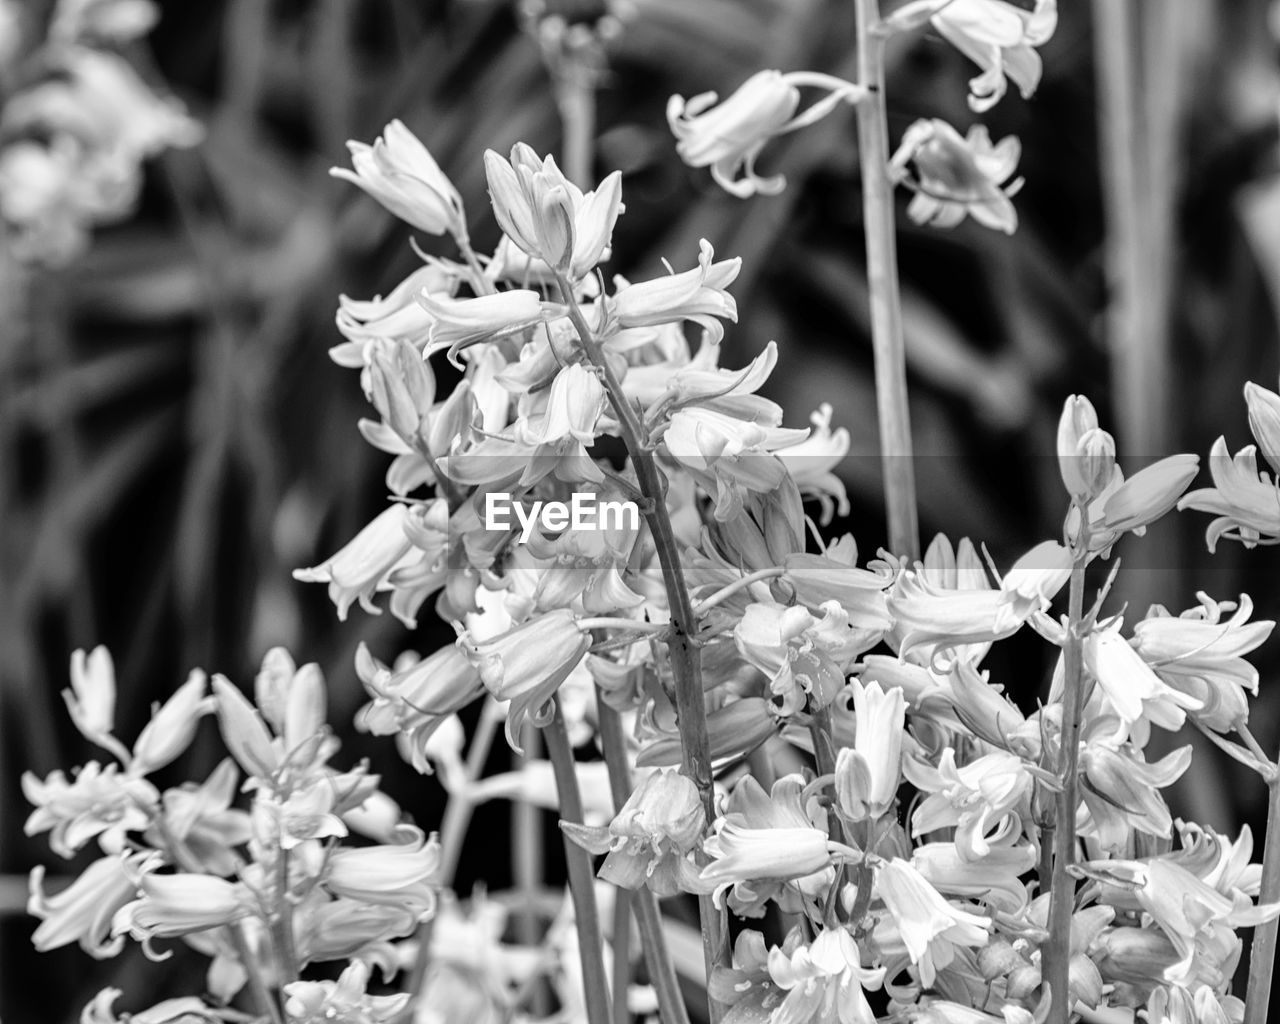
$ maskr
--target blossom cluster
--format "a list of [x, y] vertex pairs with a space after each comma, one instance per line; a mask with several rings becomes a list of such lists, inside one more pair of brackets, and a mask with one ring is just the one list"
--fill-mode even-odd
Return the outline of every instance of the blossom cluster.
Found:
[[174, 97], [158, 94], [119, 50], [148, 33], [160, 15], [152, 0], [60, 0], [52, 10], [45, 35], [40, 36], [28, 10], [16, 0], [0, 2], [0, 67], [10, 72], [0, 76], [0, 217], [8, 246], [18, 259], [58, 266], [69, 262], [86, 249], [92, 227], [125, 218], [134, 208], [142, 185], [142, 162], [169, 148], [191, 146], [202, 138], [202, 130]]
[[[1240, 1021], [1243, 1006], [1230, 987], [1243, 947], [1237, 931], [1275, 920], [1280, 903], [1263, 896], [1249, 829], [1231, 836], [1177, 818], [1163, 794], [1191, 765], [1190, 745], [1156, 756], [1155, 732], [1193, 728], [1274, 784], [1276, 773], [1247, 728], [1259, 674], [1248, 658], [1273, 632], [1245, 594], [1229, 601], [1202, 594], [1187, 612], [1110, 606], [1118, 546], [1181, 506], [1217, 514], [1208, 536], [1256, 544], [1280, 539], [1275, 482], [1221, 442], [1209, 460], [1215, 487], [1188, 492], [1200, 460], [1180, 453], [1126, 475], [1090, 401], [1069, 397], [1057, 426], [1063, 528], [1002, 568], [968, 538], [935, 537], [921, 558], [882, 549], [867, 559], [852, 536], [821, 536], [848, 500], [836, 468], [851, 444], [825, 403], [799, 428], [762, 392], [780, 357], [772, 341], [743, 367], [721, 366], [724, 325], [737, 319], [738, 258], [720, 259], [705, 239], [691, 268], [633, 281], [603, 275], [625, 199], [618, 171], [587, 189], [527, 144], [483, 156], [498, 245], [477, 253], [462, 196], [410, 128], [394, 120], [373, 144], [349, 143], [352, 167], [333, 170], [421, 233], [452, 240], [457, 257], [430, 256], [383, 297], [339, 300], [334, 362], [357, 373], [372, 412], [358, 430], [390, 459], [385, 507], [339, 550], [294, 576], [325, 585], [339, 617], [386, 608], [412, 628], [427, 604], [457, 631], [455, 644], [382, 659], [362, 644], [353, 667], [369, 696], [356, 725], [393, 740], [415, 769], [438, 772], [451, 800], [439, 845], [402, 819], [365, 768], [337, 771], [319, 672], [273, 651], [257, 679], [254, 703], [227, 681], [194, 674], [128, 749], [113, 733], [114, 679], [105, 651], [75, 657], [67, 703], [78, 730], [115, 759], [25, 782], [36, 831], [67, 858], [95, 840], [103, 854], [68, 891], [47, 898], [33, 876], [38, 948], [78, 942], [96, 956], [176, 937], [211, 957], [207, 1000], [159, 1013], [235, 1019], [226, 1006], [250, 980], [270, 992], [258, 1020], [529, 1019], [533, 978], [553, 977], [561, 1020], [602, 1024], [605, 943], [595, 928], [598, 888], [574, 868], [599, 855], [598, 879], [634, 894], [652, 989], [614, 993], [676, 1020], [655, 897], [697, 896], [715, 1016], [731, 1024], [902, 1021], [1027, 1024], [1047, 1020]], [[555, 791], [574, 891], [547, 936], [548, 955], [503, 942], [504, 912], [478, 896], [465, 905], [448, 893], [469, 808], [500, 795], [546, 805]], [[779, 190], [753, 163], [769, 138], [878, 97], [876, 88], [808, 72], [762, 71], [722, 104], [709, 94], [667, 106], [680, 155], [738, 196]], [[915, 188], [910, 215], [946, 227], [966, 216], [1007, 231], [1016, 225], [1007, 187], [1018, 145], [930, 120], [911, 126], [883, 173]], [[876, 27], [883, 36], [929, 24], [983, 69], [969, 85], [971, 108], [986, 111], [1012, 82], [1029, 95], [1056, 15], [1053, 1], [919, 0]], [[984, 664], [993, 645], [1031, 631], [1045, 645], [1047, 694], [1033, 711], [1015, 704]], [[584, 493], [636, 504], [642, 521], [564, 530], [530, 514], [492, 521], [491, 496], [532, 509]], [[159, 792], [148, 777], [182, 754], [204, 714], [215, 713], [230, 756], [204, 784]], [[521, 755], [541, 729], [551, 763], [529, 755], [515, 773], [481, 777], [496, 723]], [[1245, 396], [1263, 450], [1280, 445], [1280, 397], [1251, 385]], [[412, 962], [410, 993], [369, 994], [371, 966], [388, 978]], [[350, 960], [336, 982], [304, 979], [308, 963]], [[466, 762], [460, 711], [483, 704]], [[113, 1021], [110, 989], [86, 1010], [86, 1021]], [[605, 761], [576, 762], [569, 744], [598, 747]], [[728, 914], [742, 921], [731, 953], [723, 941]], [[436, 372], [447, 359], [459, 379], [446, 393]], [[801, 112], [802, 87], [825, 94]], [[1112, 570], [1087, 602], [1090, 577]]]

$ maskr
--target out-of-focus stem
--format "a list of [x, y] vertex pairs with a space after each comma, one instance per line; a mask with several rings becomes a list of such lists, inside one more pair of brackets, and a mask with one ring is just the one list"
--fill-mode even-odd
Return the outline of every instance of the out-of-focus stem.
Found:
[[[1280, 919], [1272, 919], [1256, 927], [1250, 953], [1250, 963], [1246, 994], [1244, 1024], [1267, 1024], [1272, 981], [1277, 950], [1277, 939], [1280, 934]], [[1258, 902], [1262, 904], [1280, 901], [1280, 774], [1273, 774], [1268, 781], [1268, 813], [1263, 852], [1263, 864]]]
[[[662, 1024], [689, 1024], [676, 972], [666, 941], [657, 900], [652, 891], [642, 887], [632, 895], [631, 904], [641, 936], [641, 942], [651, 984], [656, 992]], [[625, 738], [619, 713], [608, 705], [598, 686], [596, 692], [599, 733], [608, 770], [612, 797], [616, 810], [620, 810], [628, 798], [632, 788]]]
[[282, 848], [277, 851], [277, 864], [276, 893], [277, 897], [276, 916], [274, 923], [274, 933], [278, 967], [281, 975], [279, 985], [281, 989], [287, 984], [297, 980], [299, 968], [294, 938], [292, 906], [289, 900], [289, 852]]
[[[652, 538], [663, 575], [671, 622], [668, 654], [676, 695], [677, 724], [681, 741], [682, 771], [694, 782], [709, 823], [715, 819], [713, 776], [701, 673], [700, 653], [693, 642], [696, 620], [666, 502], [666, 485], [636, 410], [631, 406], [613, 369], [603, 355], [566, 279], [559, 275], [558, 284], [588, 360], [599, 370], [646, 502], [643, 513]], [[699, 897], [700, 920], [708, 982], [715, 967], [726, 961], [728, 949], [722, 917], [709, 895]], [[717, 1024], [723, 1012], [717, 1001], [708, 997], [711, 1024]]]
[[877, 0], [855, 0], [858, 63], [860, 82], [870, 93], [857, 107], [858, 132], [877, 403], [890, 550], [913, 561], [919, 557], [918, 525], [912, 441], [907, 396], [906, 367], [896, 249], [896, 234], [892, 187], [888, 174], [888, 133], [884, 89], [883, 38], [877, 31], [880, 19]]
[[280, 1007], [272, 996], [263, 979], [257, 959], [253, 957], [241, 926], [237, 924], [227, 925], [226, 930], [238, 957], [246, 972], [249, 987], [259, 1008], [267, 1014], [273, 1024], [283, 1024], [283, 1018]]
[[[438, 876], [440, 889], [452, 887], [466, 834], [475, 806], [466, 790], [483, 772], [497, 727], [503, 716], [494, 702], [486, 700], [469, 750], [465, 767], [465, 777], [449, 796], [440, 829], [441, 852]], [[430, 961], [430, 949], [434, 918], [420, 924], [415, 935], [419, 945], [407, 988], [411, 996], [401, 1020], [411, 1020], [423, 993]]]
[[1064, 684], [1058, 767], [1060, 787], [1056, 800], [1048, 947], [1044, 956], [1045, 980], [1050, 984], [1052, 1000], [1048, 1018], [1049, 1024], [1067, 1024], [1070, 1016], [1069, 973], [1071, 924], [1074, 910], [1075, 883], [1070, 871], [1076, 851], [1078, 740], [1084, 682], [1082, 627], [1085, 572], [1088, 556], [1087, 536], [1081, 535], [1074, 548], [1069, 596], [1068, 627], [1064, 650]]
[[1154, 308], [1158, 296], [1149, 293], [1149, 273], [1166, 255], [1148, 250], [1143, 214], [1153, 208], [1148, 200], [1143, 136], [1146, 126], [1138, 119], [1137, 44], [1134, 0], [1094, 0], [1092, 8], [1097, 86], [1099, 134], [1106, 233], [1106, 261], [1110, 292], [1107, 330], [1115, 384], [1115, 410], [1121, 426], [1117, 435], [1127, 451], [1136, 456], [1162, 455], [1166, 447], [1160, 403], [1168, 388], [1164, 380], [1167, 358], [1161, 310]]
[[631, 980], [631, 906], [633, 894], [631, 890], [615, 888], [611, 931], [613, 962], [613, 975], [611, 988], [613, 1001], [613, 1024], [629, 1024], [631, 1018], [627, 998]]
[[[594, 887], [595, 877], [589, 853], [565, 836], [564, 841], [569, 886], [572, 894], [587, 1017], [589, 1024], [612, 1024], [608, 983], [603, 960], [603, 941]], [[543, 731], [556, 782], [561, 819], [567, 822], [583, 824], [584, 815], [573, 753], [558, 698], [553, 698], [554, 714]]]

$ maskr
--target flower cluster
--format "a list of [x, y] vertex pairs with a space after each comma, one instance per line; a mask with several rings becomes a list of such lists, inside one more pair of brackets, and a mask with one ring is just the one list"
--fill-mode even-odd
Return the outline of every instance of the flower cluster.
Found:
[[92, 227], [125, 218], [134, 208], [142, 183], [142, 162], [169, 148], [195, 145], [203, 132], [174, 97], [158, 95], [118, 50], [145, 35], [158, 19], [158, 10], [150, 0], [59, 0], [52, 14], [47, 37], [31, 47], [25, 38], [28, 27], [9, 1], [0, 6], [0, 65], [28, 50], [25, 59], [38, 74], [22, 74], [23, 88], [4, 98], [0, 114], [0, 221], [17, 258], [55, 265], [64, 265], [85, 250]]
[[[32, 871], [29, 912], [41, 920], [32, 940], [39, 951], [77, 943], [94, 958], [115, 957], [131, 938], [154, 960], [171, 956], [163, 946], [176, 939], [208, 958], [207, 999], [182, 999], [152, 1008], [153, 1019], [241, 1019], [226, 1009], [252, 976], [282, 990], [290, 1020], [335, 1020], [334, 1005], [365, 1014], [341, 1019], [383, 1022], [395, 1019], [405, 1000], [365, 994], [372, 964], [389, 977], [398, 969], [396, 941], [435, 913], [439, 844], [406, 821], [364, 765], [342, 771], [329, 765], [339, 746], [325, 725], [326, 686], [315, 664], [300, 667], [280, 648], [269, 652], [256, 679], [254, 702], [227, 680], [196, 671], [152, 717], [129, 749], [114, 733], [116, 682], [110, 654], [102, 648], [73, 656], [67, 703], [74, 724], [85, 738], [111, 755], [106, 764], [93, 760], [67, 774], [24, 775], [23, 791], [35, 808], [26, 822], [27, 835], [47, 833], [54, 853], [69, 859], [95, 844], [99, 855], [67, 888], [47, 895], [40, 866]], [[161, 790], [150, 777], [183, 754], [206, 716], [214, 715], [229, 754], [204, 781]], [[298, 981], [308, 963], [352, 961], [337, 984]], [[87, 1022], [114, 1022], [115, 989], [105, 989], [84, 1012]], [[252, 794], [246, 805], [236, 799], [239, 791]]]

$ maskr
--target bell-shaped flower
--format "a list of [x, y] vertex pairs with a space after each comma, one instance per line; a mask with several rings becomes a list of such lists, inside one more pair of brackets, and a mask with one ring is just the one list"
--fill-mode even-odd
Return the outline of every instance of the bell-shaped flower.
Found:
[[851, 441], [848, 429], [841, 427], [832, 432], [831, 423], [833, 408], [829, 403], [824, 403], [809, 416], [812, 427], [806, 440], [782, 450], [779, 457], [804, 497], [818, 501], [821, 507], [820, 524], [828, 525], [835, 514], [848, 515], [849, 504], [844, 483], [834, 470], [848, 455]]
[[712, 861], [702, 870], [699, 881], [706, 891], [713, 891], [718, 905], [725, 889], [738, 883], [756, 880], [797, 880], [821, 871], [838, 858], [858, 859], [858, 855], [847, 847], [831, 841], [825, 829], [815, 826], [815, 817], [805, 807], [803, 801], [803, 779], [797, 775], [786, 776], [775, 783], [770, 794], [766, 794], [752, 776], [746, 775], [739, 781], [728, 801], [725, 814], [714, 823], [715, 834], [704, 842], [704, 849]]
[[226, 1019], [224, 1010], [215, 1009], [199, 997], [181, 997], [163, 1000], [142, 1011], [117, 1015], [113, 1008], [115, 1002], [122, 994], [122, 990], [108, 987], [100, 990], [94, 998], [83, 1008], [79, 1020], [80, 1024], [205, 1024]]
[[431, 771], [425, 748], [435, 731], [452, 715], [469, 705], [484, 693], [479, 673], [459, 648], [452, 644], [424, 658], [410, 661], [398, 660], [394, 670], [377, 660], [363, 643], [357, 649], [355, 662], [357, 674], [373, 700], [356, 714], [356, 727], [376, 735], [406, 734], [411, 745], [411, 763], [420, 772]]
[[956, 719], [980, 739], [992, 745], [1033, 761], [1038, 761], [1043, 746], [1037, 722], [1026, 720], [1019, 708], [1002, 694], [1002, 687], [989, 681], [988, 673], [978, 671], [969, 660], [958, 660], [945, 680], [951, 696], [951, 705]]
[[1006, 575], [1000, 589], [947, 590], [930, 583], [921, 567], [903, 572], [888, 600], [889, 610], [895, 621], [893, 637], [897, 642], [900, 657], [905, 657], [917, 647], [926, 647], [927, 663], [935, 660], [940, 652], [1012, 636], [1031, 615], [1044, 611], [1071, 575], [1071, 554], [1056, 542], [1042, 542], [1018, 559]]
[[886, 560], [872, 560], [865, 569], [856, 567], [857, 549], [855, 543], [846, 545], [832, 544], [821, 554], [797, 552], [785, 555], [781, 580], [795, 594], [795, 599], [811, 609], [816, 609], [831, 601], [837, 602], [848, 614], [851, 623], [861, 629], [882, 633], [890, 628], [893, 623], [887, 608], [885, 592], [896, 580], [896, 571]]
[[722, 339], [724, 331], [719, 319], [737, 321], [737, 305], [726, 289], [738, 277], [742, 260], [738, 257], [718, 262], [714, 261], [714, 248], [703, 238], [700, 242], [699, 266], [695, 269], [629, 285], [618, 289], [613, 298], [602, 300], [606, 314], [603, 335], [614, 331], [691, 320], [705, 328], [713, 344]]
[[457, 191], [420, 140], [400, 120], [392, 120], [372, 146], [355, 141], [347, 142], [354, 169], [332, 168], [330, 174], [354, 183], [395, 215], [416, 228], [433, 235], [451, 234], [456, 238], [465, 239], [467, 234], [462, 201]]
[[284, 1007], [290, 1024], [329, 1024], [336, 1021], [349, 1021], [364, 1024], [391, 1024], [399, 1020], [411, 997], [409, 993], [377, 996], [368, 994], [366, 990], [370, 975], [370, 966], [361, 960], [354, 960], [345, 968], [336, 981], [295, 981], [284, 986]]
[[1005, 184], [1015, 171], [1020, 155], [1020, 142], [1012, 135], [993, 145], [985, 126], [974, 124], [963, 138], [951, 125], [939, 118], [917, 120], [907, 129], [888, 166], [891, 181], [904, 184], [915, 192], [907, 211], [913, 222], [951, 229], [963, 221], [967, 214], [983, 226], [1011, 234], [1017, 229], [1017, 213], [1010, 199], [1021, 189], [1023, 178]]
[[373, 904], [407, 908], [420, 918], [433, 911], [436, 904], [437, 877], [441, 848], [433, 835], [428, 841], [419, 832], [414, 842], [356, 848], [338, 847], [329, 856], [321, 884], [334, 895]]
[[1032, 6], [999, 0], [916, 0], [900, 8], [885, 22], [887, 31], [902, 31], [928, 20], [938, 32], [981, 69], [981, 74], [969, 81], [969, 106], [976, 112], [984, 112], [1000, 101], [1007, 89], [1006, 78], [1013, 81], [1024, 98], [1029, 98], [1038, 86], [1042, 71], [1041, 59], [1035, 49], [1049, 40], [1057, 26], [1057, 0], [1036, 0]]
[[951, 896], [980, 901], [1004, 914], [1018, 914], [1029, 905], [1028, 885], [1018, 879], [1035, 865], [1037, 851], [1029, 844], [993, 846], [978, 860], [968, 856], [953, 841], [921, 844], [912, 853], [911, 863], [928, 882], [941, 893]]
[[1090, 813], [1090, 827], [1079, 829], [1083, 834], [1092, 835], [1103, 849], [1118, 853], [1125, 849], [1135, 831], [1154, 836], [1169, 837], [1172, 831], [1172, 816], [1160, 790], [1174, 783], [1190, 766], [1193, 749], [1189, 746], [1178, 748], [1154, 763], [1147, 763], [1139, 753], [1127, 745], [1117, 750], [1105, 743], [1085, 744], [1079, 756], [1084, 779], [1081, 795]]
[[770, 950], [767, 963], [770, 981], [788, 995], [773, 1012], [772, 1019], [789, 1024], [824, 1024], [829, 1021], [844, 1024], [875, 1024], [876, 1018], [863, 990], [879, 991], [885, 976], [885, 968], [864, 968], [858, 946], [847, 927], [837, 925], [823, 929], [808, 946], [800, 946], [788, 952], [776, 947]]
[[880, 863], [875, 874], [876, 891], [884, 904], [912, 963], [918, 965], [921, 983], [926, 987], [932, 986], [937, 970], [946, 967], [954, 957], [956, 946], [979, 947], [987, 943], [992, 922], [990, 918], [964, 910], [946, 901], [909, 861], [896, 858]]
[[513, 426], [514, 436], [520, 443], [534, 446], [553, 443], [570, 438], [588, 447], [594, 443], [599, 429], [599, 421], [608, 401], [607, 394], [597, 375], [578, 362], [561, 369], [552, 382], [549, 391], [540, 394], [541, 411], [523, 414]]
[[36, 808], [25, 821], [24, 832], [30, 837], [49, 830], [49, 846], [60, 856], [70, 859], [90, 840], [100, 836], [100, 845], [117, 851], [122, 847], [125, 833], [145, 829], [159, 800], [158, 790], [144, 779], [121, 771], [118, 765], [111, 764], [104, 768], [97, 762], [89, 762], [76, 771], [70, 783], [60, 770], [53, 771], [42, 781], [29, 771], [23, 774], [21, 784], [24, 796]]
[[195, 669], [184, 684], [158, 709], [139, 735], [133, 750], [132, 772], [144, 775], [163, 767], [183, 753], [193, 740], [201, 718], [213, 708], [213, 703], [206, 697], [207, 681], [205, 673]]
[[404, 529], [410, 510], [404, 503], [392, 503], [367, 525], [341, 550], [317, 566], [294, 570], [293, 578], [306, 582], [327, 582], [330, 599], [334, 602], [340, 620], [345, 621], [350, 605], [358, 600], [362, 608], [374, 615], [380, 611], [371, 601], [374, 594], [389, 587], [388, 578], [395, 569], [409, 562], [413, 553], [411, 542]]
[[1249, 548], [1259, 543], [1275, 543], [1280, 534], [1280, 488], [1270, 474], [1258, 471], [1255, 445], [1243, 447], [1232, 459], [1222, 436], [1214, 442], [1209, 457], [1209, 467], [1214, 486], [1188, 492], [1177, 503], [1178, 510], [1189, 509], [1211, 513], [1217, 516], [1205, 532], [1208, 549], [1214, 551], [1217, 541], [1223, 538], [1239, 541]]
[[585, 656], [591, 644], [590, 636], [579, 628], [572, 613], [566, 609], [556, 609], [531, 619], [496, 637], [480, 640], [465, 631], [458, 640], [459, 646], [478, 671], [482, 682], [496, 700], [511, 702], [506, 725], [507, 740], [513, 749], [520, 750], [517, 740], [526, 718], [533, 712], [536, 723], [543, 708]]
[[878, 641], [878, 633], [853, 629], [845, 612], [835, 601], [823, 605], [821, 620], [800, 605], [784, 606], [771, 602], [750, 604], [734, 630], [734, 639], [738, 650], [748, 662], [769, 676], [769, 691], [781, 700], [779, 714], [786, 716], [803, 709], [806, 699], [812, 708], [827, 707], [843, 689], [849, 669], [858, 655]]
[[905, 723], [905, 700], [901, 689], [893, 688], [885, 692], [878, 683], [864, 681], [851, 684], [856, 728], [853, 748], [845, 747], [838, 752], [835, 770], [835, 789], [837, 803], [842, 813], [852, 821], [877, 820], [893, 806], [901, 780], [901, 744]]
[[421, 352], [425, 348], [434, 319], [416, 300], [419, 294], [452, 296], [456, 285], [456, 276], [440, 264], [428, 263], [411, 273], [384, 297], [378, 296], [369, 300], [355, 300], [340, 294], [336, 323], [346, 342], [328, 350], [330, 357], [337, 365], [360, 370], [367, 366], [367, 347], [374, 339], [385, 339], [392, 342], [405, 342]]
[[433, 318], [426, 351], [427, 355], [448, 349], [450, 360], [455, 359], [458, 351], [477, 342], [512, 337], [546, 319], [539, 293], [528, 289], [513, 289], [504, 292], [461, 299], [421, 292], [416, 300]]
[[129, 933], [136, 941], [147, 943], [154, 938], [174, 938], [233, 923], [253, 913], [256, 908], [256, 900], [246, 885], [211, 876], [191, 873], [160, 874], [146, 871], [137, 881], [139, 898], [120, 908], [113, 918], [113, 934]]
[[[1248, 705], [1243, 691], [1258, 695], [1259, 671], [1243, 657], [1260, 646], [1269, 637], [1276, 624], [1270, 620], [1248, 621], [1254, 607], [1248, 594], [1241, 594], [1238, 606], [1232, 602], [1218, 602], [1199, 591], [1199, 606], [1174, 617], [1161, 607], [1154, 607], [1148, 617], [1134, 626], [1133, 648], [1161, 679], [1175, 689], [1201, 702], [1204, 707], [1190, 711], [1199, 722], [1216, 731], [1227, 731], [1248, 720]], [[1231, 618], [1223, 622], [1221, 613], [1235, 610]]]
[[1151, 1024], [1234, 1024], [1244, 1018], [1244, 1006], [1237, 997], [1221, 995], [1208, 985], [1201, 985], [1192, 991], [1179, 985], [1160, 985], [1153, 990], [1147, 1002], [1144, 1017]]
[[69, 885], [51, 896], [46, 895], [43, 884], [45, 870], [43, 866], [32, 868], [27, 913], [39, 919], [40, 923], [31, 937], [36, 951], [47, 952], [77, 941], [85, 952], [96, 959], [115, 957], [124, 948], [123, 936], [112, 935], [111, 924], [114, 913], [137, 896], [136, 871], [149, 853], [137, 852], [123, 856], [113, 855], [95, 860]]
[[942, 752], [937, 769], [909, 758], [904, 766], [907, 777], [925, 796], [912, 815], [912, 834], [918, 836], [955, 826], [955, 844], [961, 855], [973, 861], [979, 861], [991, 853], [990, 835], [1001, 831], [1012, 815], [1014, 835], [1019, 832], [1019, 812], [1027, 802], [1034, 780], [1018, 756], [1001, 751], [983, 755], [960, 767], [955, 764], [955, 749], [948, 747]]
[[1072, 395], [1066, 399], [1059, 421], [1057, 436], [1057, 452], [1061, 477], [1068, 493], [1077, 498], [1092, 498], [1096, 492], [1096, 465], [1092, 463], [1086, 464], [1081, 451], [1081, 441], [1089, 434], [1099, 428], [1099, 422], [1095, 408], [1086, 396]]
[[1177, 454], [1158, 461], [1122, 481], [1093, 504], [1101, 506], [1101, 519], [1096, 518], [1096, 509], [1090, 508], [1090, 550], [1106, 550], [1127, 531], [1142, 536], [1146, 527], [1173, 509], [1198, 471], [1198, 456], [1191, 454]]
[[686, 775], [672, 770], [659, 770], [647, 776], [632, 793], [607, 827], [595, 827], [562, 821], [559, 826], [571, 840], [595, 854], [608, 853], [598, 876], [615, 885], [632, 889], [647, 885], [657, 896], [672, 896], [688, 886], [696, 871], [687, 855], [697, 847], [706, 827], [706, 816], [696, 787]]
[[1084, 662], [1109, 704], [1114, 709], [1120, 724], [1111, 742], [1118, 745], [1127, 738], [1136, 723], [1146, 721], [1170, 731], [1181, 729], [1187, 712], [1199, 710], [1203, 705], [1200, 700], [1174, 689], [1162, 681], [1131, 645], [1119, 635], [1120, 622], [1112, 626], [1091, 632], [1084, 640]]
[[182, 787], [166, 790], [163, 796], [163, 833], [185, 865], [224, 877], [233, 874], [243, 861], [238, 848], [250, 840], [252, 833], [249, 814], [231, 805], [238, 791], [239, 776], [233, 759], [225, 758], [201, 785], [186, 783]]
[[626, 208], [621, 201], [620, 171], [611, 173], [594, 191], [585, 194], [562, 174], [553, 157], [539, 158], [529, 146], [519, 142], [512, 150], [509, 162], [491, 150], [485, 152], [484, 163], [495, 217], [508, 238], [526, 254], [547, 264], [573, 281], [583, 278], [608, 256], [613, 228], [620, 213]]
[[98, 646], [88, 655], [81, 649], [72, 654], [70, 672], [71, 688], [62, 692], [72, 721], [84, 737], [101, 746], [104, 739], [108, 740], [114, 728], [114, 714], [116, 699], [116, 682], [112, 658], [106, 646]]
[[[677, 141], [677, 154], [691, 167], [710, 167], [713, 180], [728, 192], [742, 199], [756, 194], [775, 195], [786, 186], [783, 175], [765, 178], [755, 173], [755, 161], [765, 144], [773, 137], [818, 121], [842, 102], [857, 102], [866, 92], [859, 87], [824, 76], [803, 72], [783, 74], [775, 70], [763, 70], [751, 76], [731, 95], [718, 105], [716, 92], [702, 93], [687, 100], [675, 94], [667, 103], [667, 122]], [[801, 85], [816, 85], [828, 90], [828, 94], [797, 117]]]
[[[772, 704], [760, 697], [750, 697], [737, 700], [709, 712], [707, 716], [707, 727], [713, 763], [724, 763], [742, 758], [779, 733], [780, 721]], [[667, 734], [646, 741], [636, 761], [639, 767], [658, 767], [680, 764], [682, 755], [682, 744], [679, 735]]]

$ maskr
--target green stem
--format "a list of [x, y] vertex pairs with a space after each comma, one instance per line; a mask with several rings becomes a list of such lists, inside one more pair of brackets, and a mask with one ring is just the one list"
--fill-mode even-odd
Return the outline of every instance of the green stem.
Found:
[[[645, 886], [632, 895], [632, 908], [639, 930], [650, 981], [656, 991], [662, 1024], [690, 1024], [679, 986], [678, 977], [666, 941], [657, 900], [653, 892]], [[608, 770], [612, 796], [616, 810], [620, 810], [630, 796], [632, 785], [626, 749], [626, 740], [618, 712], [607, 703], [598, 685], [596, 691], [599, 733]]]
[[1076, 852], [1076, 818], [1078, 803], [1077, 785], [1079, 729], [1084, 681], [1081, 624], [1083, 620], [1083, 598], [1088, 550], [1087, 537], [1081, 536], [1074, 551], [1069, 596], [1069, 622], [1064, 650], [1064, 685], [1058, 771], [1061, 788], [1056, 798], [1048, 946], [1043, 959], [1052, 997], [1048, 1024], [1067, 1024], [1070, 1016], [1069, 973], [1071, 924], [1073, 915], [1075, 882], [1069, 871]]
[[[698, 628], [666, 502], [666, 485], [651, 448], [644, 443], [645, 433], [635, 409], [631, 406], [614, 371], [602, 353], [566, 279], [558, 275], [558, 283], [571, 320], [580, 337], [587, 358], [601, 374], [646, 503], [644, 514], [662, 570], [671, 621], [668, 653], [676, 695], [677, 724], [681, 740], [682, 771], [695, 783], [709, 824], [715, 817], [713, 777], [699, 654], [692, 638]], [[727, 941], [720, 912], [709, 896], [699, 896], [700, 918], [707, 980], [717, 965], [727, 962]], [[717, 1024], [723, 1012], [718, 1003], [708, 997], [711, 1024]]]
[[[1272, 919], [1256, 927], [1250, 953], [1250, 963], [1246, 994], [1244, 1024], [1267, 1024], [1270, 998], [1277, 948], [1277, 939], [1280, 932], [1280, 919]], [[1262, 904], [1280, 901], [1280, 776], [1274, 774], [1268, 783], [1268, 813], [1263, 852], [1263, 865], [1258, 903]]]
[[898, 274], [892, 185], [888, 176], [889, 153], [883, 58], [883, 38], [876, 32], [880, 19], [877, 0], [855, 0], [858, 66], [861, 83], [870, 94], [856, 105], [859, 143], [877, 406], [890, 550], [913, 561], [919, 557], [919, 546], [913, 452], [907, 396], [905, 349]]
[[[595, 874], [589, 853], [564, 835], [564, 842], [569, 886], [572, 894], [587, 1017], [589, 1024], [611, 1024], [610, 998], [603, 958], [603, 942], [594, 886]], [[543, 731], [556, 782], [561, 818], [568, 823], [583, 824], [584, 815], [573, 753], [558, 698], [553, 698], [554, 714]]]

